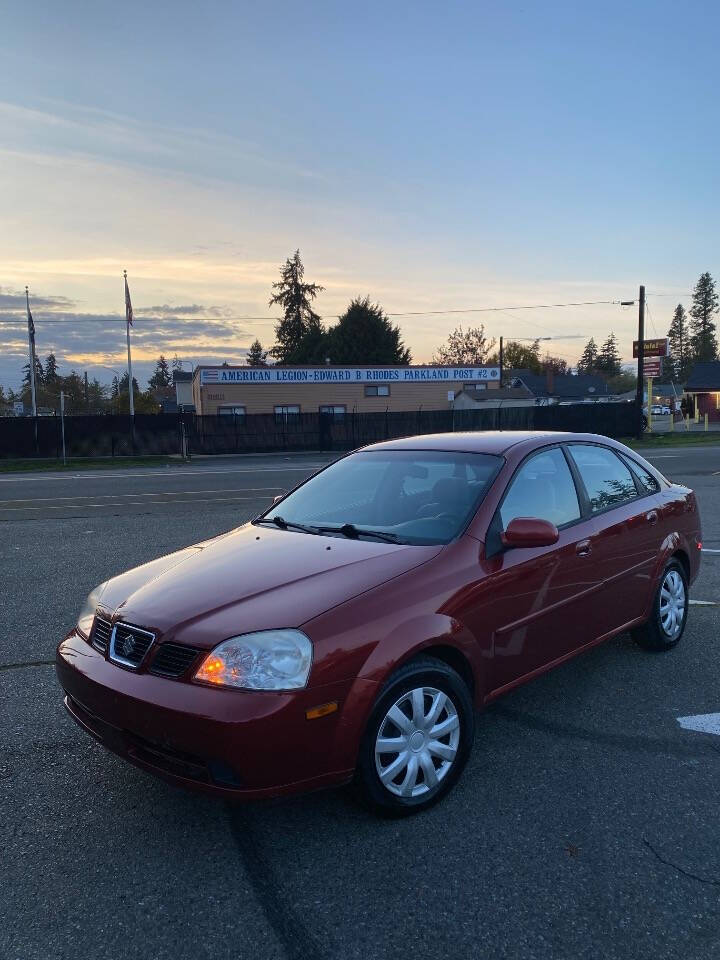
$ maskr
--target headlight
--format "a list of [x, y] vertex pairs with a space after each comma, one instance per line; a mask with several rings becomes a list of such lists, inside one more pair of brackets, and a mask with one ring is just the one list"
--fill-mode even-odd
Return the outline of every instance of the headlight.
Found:
[[77, 622], [77, 630], [84, 635], [86, 639], [89, 639], [98, 602], [103, 591], [105, 584], [103, 583], [98, 586], [89, 594], [84, 603], [79, 614]]
[[302, 688], [306, 685], [312, 660], [312, 646], [310, 641], [302, 632], [292, 629], [282, 629], [252, 633], [228, 639], [220, 644], [205, 657], [194, 675], [194, 679], [214, 685], [259, 690], [289, 690]]

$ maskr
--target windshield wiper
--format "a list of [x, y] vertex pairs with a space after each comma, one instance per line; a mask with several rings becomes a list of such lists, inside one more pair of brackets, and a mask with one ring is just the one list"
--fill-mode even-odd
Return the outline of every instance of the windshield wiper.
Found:
[[392, 543], [404, 542], [395, 534], [389, 532], [373, 530], [355, 526], [353, 523], [346, 523], [340, 526], [319, 526], [315, 529], [320, 532], [329, 532], [340, 533], [349, 538], [353, 539], [357, 539], [362, 536], [372, 537]]
[[271, 523], [281, 529], [285, 530], [290, 529], [316, 535], [320, 532], [320, 528], [291, 521], [288, 521], [278, 515], [271, 517], [263, 517], [255, 521], [258, 524], [267, 523]]

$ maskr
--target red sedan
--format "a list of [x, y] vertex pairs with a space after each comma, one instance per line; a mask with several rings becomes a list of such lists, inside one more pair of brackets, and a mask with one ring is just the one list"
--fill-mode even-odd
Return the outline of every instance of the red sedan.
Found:
[[255, 520], [224, 535], [135, 568], [100, 585], [88, 598], [74, 630], [58, 645], [57, 670], [70, 716], [111, 750], [171, 782], [239, 798], [266, 797], [355, 780], [366, 800], [380, 813], [411, 813], [436, 802], [457, 780], [472, 748], [476, 710], [510, 689], [626, 629], [648, 650], [669, 650], [681, 640], [688, 613], [688, 588], [698, 574], [701, 542], [699, 513], [693, 491], [669, 482], [636, 453], [617, 442], [596, 435], [502, 432], [424, 436], [373, 445], [342, 458], [297, 487]]

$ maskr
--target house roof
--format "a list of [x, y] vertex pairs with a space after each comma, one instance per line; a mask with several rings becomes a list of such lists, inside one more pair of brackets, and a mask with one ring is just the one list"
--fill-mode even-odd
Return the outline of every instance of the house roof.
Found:
[[720, 361], [711, 361], [707, 362], [696, 363], [692, 369], [686, 385], [686, 390], [696, 392], [713, 391], [720, 391]]
[[609, 394], [606, 381], [602, 377], [595, 375], [554, 375], [550, 378], [545, 374], [538, 374], [526, 369], [511, 370], [507, 375], [511, 381], [517, 378], [537, 397], [551, 397], [565, 398], [590, 397]]

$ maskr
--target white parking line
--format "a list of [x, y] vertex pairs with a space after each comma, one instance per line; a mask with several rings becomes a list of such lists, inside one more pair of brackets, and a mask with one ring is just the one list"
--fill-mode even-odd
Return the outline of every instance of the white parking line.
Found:
[[133, 497], [157, 497], [161, 496], [170, 497], [185, 495], [191, 496], [196, 494], [229, 493], [271, 492], [285, 489], [277, 487], [267, 487], [265, 488], [232, 488], [212, 490], [196, 490], [168, 491], [105, 495], [86, 495], [67, 497], [55, 497], [0, 500], [0, 510], [4, 509], [1, 504], [11, 504], [36, 503], [64, 501], [87, 500], [121, 499]]
[[683, 717], [678, 717], [677, 721], [682, 728], [694, 731], [712, 734], [720, 736], [720, 713], [713, 713], [709, 714], [693, 715]]
[[121, 473], [116, 471], [104, 473], [94, 473], [63, 475], [47, 475], [40, 472], [18, 477], [0, 477], [0, 483], [43, 482], [47, 480], [62, 481], [73, 481], [81, 479], [103, 479], [146, 478], [156, 476], [162, 476], [168, 478], [179, 476], [194, 476], [214, 474], [269, 473], [280, 472], [303, 472], [326, 466], [328, 462], [306, 463], [298, 466], [268, 467], [260, 465], [254, 468], [241, 468], [225, 470], [211, 470], [197, 469], [183, 470], [176, 468], [170, 468], [166, 470], [150, 469], [141, 473]]
[[704, 548], [702, 548], [701, 552], [703, 553], [716, 554], [720, 554], [720, 549]]
[[76, 504], [70, 503], [57, 506], [46, 505], [38, 507], [0, 507], [0, 513], [15, 512], [34, 512], [52, 510], [90, 509], [100, 509], [110, 507], [126, 507], [130, 505], [138, 505], [147, 507], [153, 505], [171, 505], [177, 503], [207, 503], [243, 501], [248, 502], [257, 502], [258, 497], [220, 497], [216, 498], [188, 499], [177, 499], [146, 501], [128, 500], [123, 502], [115, 501], [100, 503], [88, 503]]
[[714, 605], [718, 605], [718, 602], [714, 601], [698, 600], [694, 599], [690, 599], [689, 602], [690, 605], [705, 606]]

